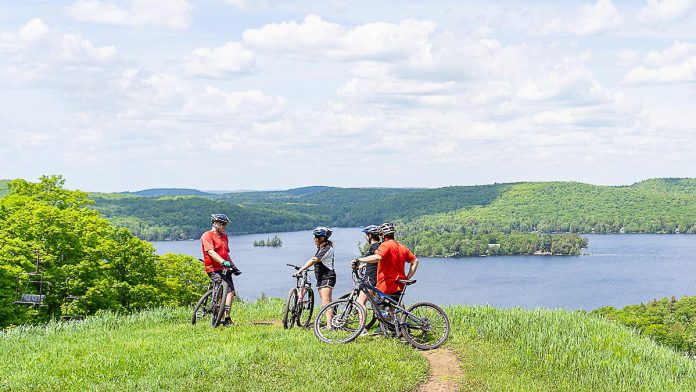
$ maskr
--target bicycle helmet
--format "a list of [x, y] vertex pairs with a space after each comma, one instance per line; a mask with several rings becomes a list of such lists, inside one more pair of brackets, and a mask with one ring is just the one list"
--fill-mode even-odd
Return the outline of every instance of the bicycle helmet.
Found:
[[365, 227], [361, 230], [361, 231], [366, 234], [372, 235], [373, 234], [379, 235], [380, 233], [380, 229], [378, 226], [374, 225], [369, 225]]
[[211, 223], [219, 222], [222, 223], [226, 224], [230, 222], [230, 220], [227, 216], [227, 215], [220, 213], [216, 214], [212, 214], [211, 217]]
[[324, 227], [318, 227], [313, 230], [313, 235], [316, 237], [322, 237], [327, 239], [332, 235], [332, 231], [328, 228]]
[[395, 233], [395, 227], [393, 223], [389, 223], [387, 222], [382, 224], [379, 228], [380, 234], [383, 235], [389, 235], [393, 236]]

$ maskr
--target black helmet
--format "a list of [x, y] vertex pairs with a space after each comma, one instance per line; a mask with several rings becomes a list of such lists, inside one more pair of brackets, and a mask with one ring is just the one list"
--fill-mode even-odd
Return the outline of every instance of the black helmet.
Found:
[[316, 237], [322, 237], [327, 239], [332, 235], [332, 231], [328, 228], [324, 227], [318, 227], [313, 230], [313, 235]]
[[365, 227], [361, 230], [361, 231], [366, 234], [373, 235], [379, 235], [380, 233], [380, 229], [378, 226], [374, 225], [369, 225]]
[[383, 223], [379, 228], [381, 236], [382, 235], [389, 235], [393, 236], [395, 233], [395, 227], [393, 223], [390, 223], [386, 222], [388, 223]]
[[220, 222], [226, 224], [230, 222], [230, 220], [227, 216], [227, 215], [220, 213], [216, 214], [212, 214], [211, 217], [211, 223]]

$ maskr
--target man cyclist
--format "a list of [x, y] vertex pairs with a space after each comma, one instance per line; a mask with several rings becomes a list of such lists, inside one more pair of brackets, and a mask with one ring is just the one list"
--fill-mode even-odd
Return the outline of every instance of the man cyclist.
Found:
[[[225, 214], [211, 214], [211, 220], [212, 228], [201, 236], [201, 242], [204, 259], [205, 272], [206, 272], [215, 286], [216, 287], [222, 280], [228, 285], [229, 289], [225, 302], [224, 313], [225, 318], [222, 325], [227, 326], [232, 326], [232, 321], [230, 315], [231, 304], [235, 295], [235, 290], [231, 275], [233, 272], [236, 275], [242, 274], [230, 259], [228, 239], [224, 231], [230, 220]], [[223, 267], [228, 267], [227, 273], [223, 274]]]
[[[354, 269], [360, 262], [371, 263], [377, 263], [377, 283], [376, 288], [389, 296], [397, 302], [403, 289], [403, 284], [399, 283], [398, 280], [411, 279], [418, 268], [419, 262], [415, 255], [405, 246], [394, 240], [395, 228], [392, 223], [383, 223], [379, 228], [382, 238], [382, 242], [379, 246], [374, 255], [367, 256], [356, 259], [352, 262]], [[407, 274], [404, 273], [405, 263], [409, 263], [409, 270]]]

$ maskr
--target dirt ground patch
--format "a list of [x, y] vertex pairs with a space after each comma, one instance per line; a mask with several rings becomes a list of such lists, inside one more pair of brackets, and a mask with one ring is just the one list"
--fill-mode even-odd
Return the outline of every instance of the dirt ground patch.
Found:
[[421, 352], [429, 362], [431, 374], [427, 382], [418, 389], [418, 392], [443, 392], [456, 391], [457, 387], [462, 379], [463, 374], [456, 356], [450, 349], [444, 348], [440, 348], [435, 350]]

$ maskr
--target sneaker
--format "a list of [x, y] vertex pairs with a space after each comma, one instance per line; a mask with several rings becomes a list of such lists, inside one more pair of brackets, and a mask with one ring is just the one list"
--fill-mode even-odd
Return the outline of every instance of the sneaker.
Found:
[[381, 327], [382, 326], [379, 326], [370, 334], [374, 336], [377, 335], [383, 335], [384, 332], [383, 331]]
[[230, 317], [227, 317], [222, 324], [223, 326], [228, 327], [232, 326], [233, 324], [233, 323]]

